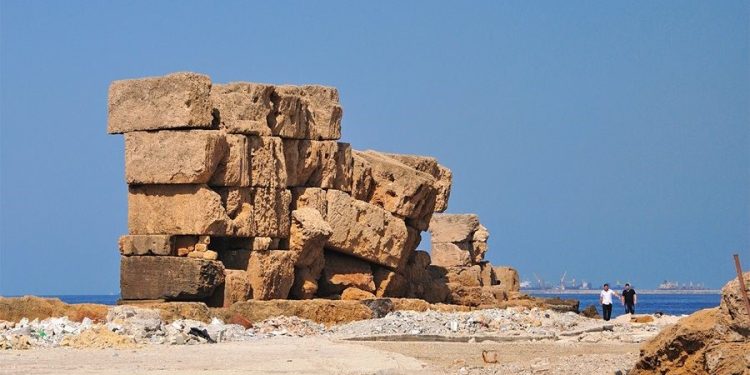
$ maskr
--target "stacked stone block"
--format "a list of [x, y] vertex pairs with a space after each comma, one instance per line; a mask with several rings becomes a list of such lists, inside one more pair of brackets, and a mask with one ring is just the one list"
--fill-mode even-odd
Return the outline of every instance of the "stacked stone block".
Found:
[[225, 306], [241, 300], [327, 297], [358, 298], [420, 295], [443, 303], [446, 299], [437, 288], [430, 288], [429, 254], [415, 251], [434, 213], [446, 210], [451, 184], [451, 172], [432, 158], [352, 150], [349, 144], [340, 142], [342, 112], [337, 89], [319, 86], [284, 86], [250, 83], [213, 84], [208, 76], [192, 73], [177, 73], [161, 77], [116, 81], [110, 86], [108, 132], [125, 136], [125, 178], [128, 185], [128, 234], [120, 238], [121, 266], [121, 293], [123, 300], [190, 300]]

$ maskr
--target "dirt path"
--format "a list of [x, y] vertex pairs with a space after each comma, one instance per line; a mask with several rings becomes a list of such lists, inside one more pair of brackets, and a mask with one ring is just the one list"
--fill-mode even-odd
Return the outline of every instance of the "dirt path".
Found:
[[[556, 342], [552, 341], [501, 343], [389, 342], [358, 342], [336, 341], [318, 337], [303, 338], [281, 338], [244, 342], [232, 342], [213, 345], [193, 345], [181, 346], [151, 345], [139, 349], [119, 350], [73, 349], [63, 348], [0, 352], [0, 374], [115, 374], [128, 373], [151, 374], [385, 374], [613, 374], [619, 370], [624, 371], [634, 363], [638, 355], [638, 344]], [[499, 355], [497, 364], [484, 364], [481, 354], [483, 350], [495, 350]]]

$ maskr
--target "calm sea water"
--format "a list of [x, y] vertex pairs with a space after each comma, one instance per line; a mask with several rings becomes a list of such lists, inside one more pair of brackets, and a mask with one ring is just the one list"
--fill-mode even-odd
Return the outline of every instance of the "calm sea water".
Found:
[[[661, 312], [670, 315], [687, 315], [699, 310], [718, 306], [721, 298], [721, 294], [638, 294], [637, 304], [635, 308], [636, 314]], [[579, 299], [581, 310], [590, 305], [595, 305], [601, 315], [601, 307], [598, 294], [538, 294], [530, 293], [534, 296], [550, 298], [551, 297], [557, 297], [565, 299]], [[624, 307], [617, 301], [614, 305], [612, 315], [615, 317], [624, 314]]]
[[[718, 306], [720, 302], [720, 294], [639, 294], [636, 309], [636, 313], [651, 313], [660, 312], [671, 315], [678, 315], [689, 314], [702, 309]], [[45, 296], [58, 298], [67, 303], [93, 303], [109, 305], [115, 305], [120, 295], [61, 295], [59, 296]], [[532, 293], [532, 295], [540, 297], [558, 297], [566, 299], [579, 299], [581, 309], [593, 304], [601, 314], [601, 307], [598, 301], [598, 294], [536, 294]], [[624, 314], [624, 309], [618, 302], [613, 309], [613, 317]]]

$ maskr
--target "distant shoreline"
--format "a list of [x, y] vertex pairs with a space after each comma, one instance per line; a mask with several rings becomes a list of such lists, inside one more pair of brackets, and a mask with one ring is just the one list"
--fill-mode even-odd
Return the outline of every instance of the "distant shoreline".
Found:
[[[674, 290], [636, 289], [638, 294], [643, 294], [664, 295], [671, 294], [694, 295], [721, 294], [721, 290], [717, 289], [703, 290]], [[579, 294], [580, 295], [599, 294], [600, 290], [539, 290], [521, 289], [521, 292], [529, 294], [548, 295], [570, 294], [573, 295]]]

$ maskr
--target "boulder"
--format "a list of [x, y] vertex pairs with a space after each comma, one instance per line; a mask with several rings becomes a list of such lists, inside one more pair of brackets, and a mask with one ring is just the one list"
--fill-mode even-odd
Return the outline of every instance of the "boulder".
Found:
[[[743, 298], [741, 291], [739, 280], [735, 277], [722, 288], [722, 296], [720, 304], [720, 308], [727, 318], [727, 319], [735, 329], [747, 331], [747, 336], [750, 336], [750, 314]], [[744, 272], [743, 277], [746, 288], [750, 288], [750, 272]]]
[[483, 291], [481, 286], [466, 286], [456, 283], [448, 283], [447, 286], [450, 292], [449, 299], [449, 303], [466, 306], [479, 306], [486, 300], [486, 296], [483, 296]]
[[404, 218], [417, 219], [429, 217], [434, 210], [437, 191], [435, 187], [435, 179], [430, 175], [410, 167], [382, 153], [371, 151], [355, 151], [355, 153], [364, 159], [370, 165], [374, 186], [373, 192], [368, 202], [378, 206], [392, 213]]
[[446, 267], [445, 277], [448, 283], [454, 283], [469, 287], [482, 286], [482, 281], [481, 283], [482, 275], [481, 268], [478, 264], [473, 266], [465, 267]]
[[354, 257], [327, 251], [325, 254], [325, 263], [320, 280], [319, 289], [319, 295], [324, 296], [339, 294], [348, 287], [355, 287], [370, 292], [375, 292], [376, 288], [371, 267], [368, 263]]
[[267, 251], [255, 251], [250, 254], [247, 272], [252, 290], [252, 298], [258, 300], [283, 299], [287, 298], [294, 280], [294, 265], [295, 253], [287, 250], [269, 250]]
[[251, 135], [268, 136], [272, 135], [267, 119], [273, 114], [273, 105], [271, 98], [275, 88], [271, 85], [243, 82], [234, 82], [226, 84], [214, 84], [211, 90], [211, 98], [214, 108], [214, 112], [220, 128], [225, 130], [229, 133], [235, 133]]
[[224, 268], [221, 262], [177, 257], [129, 256], [131, 257], [121, 257], [120, 277], [121, 297], [125, 300], [145, 299], [150, 300], [160, 299], [169, 300], [190, 300], [201, 299], [211, 296], [218, 285], [224, 282]]
[[331, 226], [333, 232], [325, 247], [344, 253], [352, 255], [395, 270], [403, 266], [416, 245], [411, 242], [405, 222], [380, 208], [354, 199], [346, 193], [330, 189], [327, 193], [327, 211], [326, 220]]
[[287, 176], [287, 185], [294, 187], [301, 187], [305, 186], [337, 189], [347, 192], [351, 191], [352, 161], [351, 148], [349, 144], [332, 141], [323, 141], [284, 139], [283, 146], [285, 157]]
[[171, 74], [161, 77], [155, 77], [114, 81], [109, 88], [108, 113], [108, 133], [123, 133], [136, 131], [151, 130], [197, 128], [211, 128], [213, 119], [210, 96], [211, 82], [209, 77], [204, 75], [184, 72]]
[[494, 270], [498, 284], [502, 287], [509, 292], [518, 292], [520, 289], [520, 281], [519, 276], [517, 270], [511, 267], [507, 266], [495, 266]]
[[462, 243], [447, 243], [433, 242], [432, 245], [431, 258], [434, 265], [446, 267], [452, 267], [469, 266], [474, 263], [474, 258], [471, 251], [471, 247], [466, 242]]
[[213, 186], [223, 186], [246, 187], [251, 185], [251, 157], [249, 141], [244, 135], [234, 134], [225, 134], [224, 136], [227, 145], [227, 149], [218, 164], [209, 184]]
[[193, 234], [224, 235], [233, 231], [233, 224], [222, 203], [221, 196], [204, 185], [141, 185], [129, 187], [128, 206], [128, 226], [130, 234]]
[[435, 185], [437, 192], [435, 207], [434, 212], [444, 212], [447, 208], [448, 200], [450, 195], [452, 182], [452, 172], [446, 167], [439, 164], [435, 158], [425, 156], [398, 154], [392, 154], [388, 153], [387, 155], [417, 170], [431, 175], [436, 180]]
[[161, 255], [166, 256], [171, 255], [175, 255], [175, 250], [173, 236], [169, 235], [126, 235], [119, 238], [119, 250], [122, 255]]
[[479, 219], [477, 215], [473, 214], [433, 214], [429, 226], [429, 230], [431, 234], [431, 239], [433, 243], [445, 243], [449, 242], [456, 243], [472, 241], [474, 233], [479, 229]]
[[283, 188], [287, 187], [287, 179], [286, 164], [282, 139], [277, 137], [257, 136], [247, 136], [250, 153], [251, 185], [256, 187]]
[[372, 299], [376, 297], [372, 292], [359, 289], [355, 287], [347, 287], [341, 294], [341, 300], [363, 300]]
[[197, 184], [208, 183], [228, 148], [225, 138], [219, 133], [215, 131], [206, 131], [195, 130], [187, 131], [132, 132], [125, 134], [125, 165], [126, 183], [131, 184]]
[[[294, 123], [302, 123], [306, 130], [306, 139], [317, 140], [338, 140], [341, 136], [341, 120], [343, 112], [339, 102], [338, 90], [334, 88], [313, 85], [305, 86], [276, 86], [275, 93], [280, 99], [290, 104], [278, 105], [277, 113], [281, 114], [288, 113], [292, 114], [285, 116], [290, 120], [282, 122], [277, 116], [276, 121], [279, 127], [290, 126], [281, 124]], [[297, 107], [295, 100], [299, 100], [301, 107]]]

